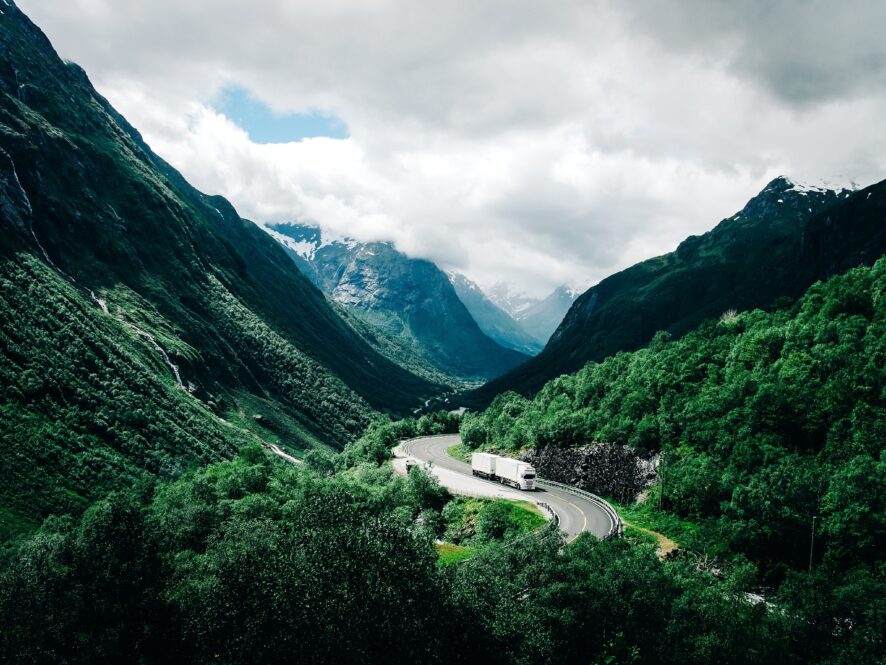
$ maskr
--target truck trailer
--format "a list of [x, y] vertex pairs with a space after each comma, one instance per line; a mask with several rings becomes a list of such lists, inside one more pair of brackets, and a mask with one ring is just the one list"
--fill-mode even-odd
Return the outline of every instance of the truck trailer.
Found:
[[473, 475], [493, 480], [497, 479], [495, 474], [497, 455], [486, 453], [473, 453], [471, 459]]
[[535, 470], [529, 463], [507, 457], [486, 453], [473, 453], [471, 461], [473, 475], [492, 480], [496, 480], [503, 484], [509, 485], [521, 490], [535, 490]]

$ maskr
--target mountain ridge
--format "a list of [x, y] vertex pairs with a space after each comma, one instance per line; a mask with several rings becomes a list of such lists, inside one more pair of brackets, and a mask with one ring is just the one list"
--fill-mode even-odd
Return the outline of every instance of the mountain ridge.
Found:
[[886, 250], [880, 208], [886, 189], [882, 182], [858, 191], [837, 191], [798, 186], [788, 178], [778, 176], [740, 210], [704, 234], [687, 238], [672, 252], [638, 263], [603, 280], [579, 296], [542, 352], [532, 360], [465, 396], [467, 405], [488, 404], [495, 395], [511, 389], [530, 396], [550, 378], [580, 369], [585, 363], [645, 345], [659, 330], [678, 337], [700, 324], [703, 320], [720, 316], [724, 311], [771, 307], [780, 298], [795, 299], [813, 282], [867, 261], [871, 262]]

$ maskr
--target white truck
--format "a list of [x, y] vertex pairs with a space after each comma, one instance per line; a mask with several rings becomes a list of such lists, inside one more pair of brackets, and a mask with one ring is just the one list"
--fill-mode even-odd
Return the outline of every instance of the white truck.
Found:
[[510, 458], [500, 456], [496, 459], [495, 466], [495, 473], [501, 483], [507, 484], [522, 490], [535, 490], [535, 470], [529, 463]]
[[509, 485], [521, 490], [535, 490], [535, 470], [529, 463], [507, 457], [486, 453], [473, 453], [471, 461], [473, 475], [493, 480], [497, 480], [503, 484]]

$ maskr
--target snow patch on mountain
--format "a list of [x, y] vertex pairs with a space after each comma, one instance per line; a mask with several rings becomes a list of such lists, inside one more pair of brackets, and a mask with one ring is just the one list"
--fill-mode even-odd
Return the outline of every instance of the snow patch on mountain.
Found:
[[485, 297], [486, 295], [482, 289], [474, 282], [462, 274], [449, 270], [445, 271], [445, 273], [450, 282], [454, 286], [475, 292], [481, 294]]
[[848, 180], [842, 177], [838, 177], [809, 181], [803, 181], [785, 176], [782, 176], [787, 183], [793, 186], [785, 191], [791, 191], [806, 194], [810, 192], [823, 193], [829, 191], [833, 191], [838, 193], [845, 192], [853, 192], [860, 189], [860, 185], [854, 180]]
[[281, 244], [307, 260], [313, 259], [315, 252], [321, 245], [318, 243], [307, 240], [297, 240], [265, 226], [261, 226], [262, 229]]
[[489, 298], [493, 302], [513, 317], [519, 320], [521, 314], [526, 310], [539, 303], [541, 299], [532, 297], [524, 292], [519, 292], [514, 290], [507, 284], [503, 282], [498, 282], [487, 289], [486, 294]]

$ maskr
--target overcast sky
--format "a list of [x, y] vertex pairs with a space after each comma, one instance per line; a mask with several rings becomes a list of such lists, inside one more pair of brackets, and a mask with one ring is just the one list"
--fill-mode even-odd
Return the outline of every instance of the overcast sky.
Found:
[[[560, 283], [587, 286], [632, 263], [673, 249], [686, 236], [707, 231], [781, 173], [806, 181], [838, 179], [866, 185], [886, 177], [886, 3], [881, 0], [744, 1], [688, 0], [664, 3], [653, 0], [556, 2], [511, 1], [329, 0], [18, 0], [18, 4], [47, 34], [61, 55], [82, 65], [99, 91], [141, 131], [149, 144], [202, 191], [226, 195], [244, 216], [259, 222], [297, 221], [316, 223], [332, 234], [393, 241], [399, 249], [464, 273], [486, 286], [501, 280], [539, 296]], [[291, 137], [273, 119], [293, 121]]]

